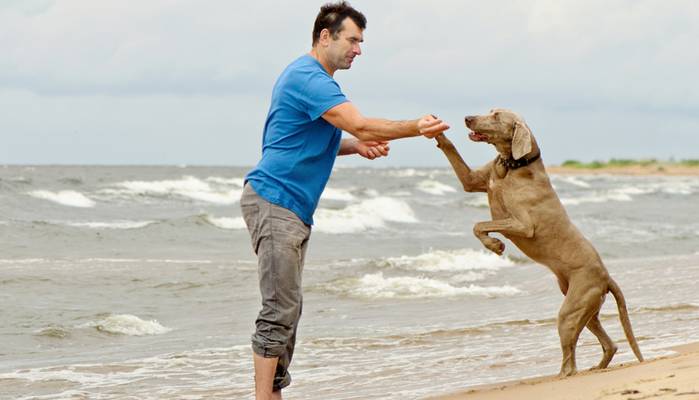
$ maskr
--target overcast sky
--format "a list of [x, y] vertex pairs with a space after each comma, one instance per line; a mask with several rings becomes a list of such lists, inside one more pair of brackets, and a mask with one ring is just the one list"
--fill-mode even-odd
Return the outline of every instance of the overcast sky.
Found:
[[[466, 160], [478, 166], [495, 155], [491, 146], [467, 141], [464, 115], [484, 113], [493, 107], [511, 108], [524, 116], [539, 141], [546, 164], [557, 164], [568, 159], [587, 161], [620, 158], [699, 158], [699, 50], [699, 2], [692, 0], [573, 0], [471, 1], [455, 0], [413, 1], [356, 0], [350, 2], [369, 19], [362, 54], [348, 71], [338, 71], [335, 76], [347, 96], [366, 116], [409, 120], [430, 112], [440, 116], [453, 126], [448, 133]], [[146, 0], [135, 2], [119, 0], [0, 0], [0, 164], [154, 164], [253, 165], [259, 159], [262, 130], [274, 81], [287, 64], [310, 49], [312, 24], [322, 1]], [[446, 161], [431, 141], [420, 137], [393, 142], [390, 158], [373, 162], [355, 157], [341, 157], [340, 165], [409, 166], [447, 166]]]

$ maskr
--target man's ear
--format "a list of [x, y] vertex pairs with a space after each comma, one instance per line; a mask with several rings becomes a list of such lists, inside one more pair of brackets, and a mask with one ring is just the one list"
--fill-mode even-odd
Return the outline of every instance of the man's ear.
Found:
[[521, 158], [530, 152], [532, 148], [531, 137], [531, 131], [525, 123], [518, 121], [514, 123], [514, 130], [512, 142], [512, 155], [513, 159], [517, 160]]
[[323, 43], [327, 43], [331, 36], [330, 32], [328, 28], [324, 28], [320, 33], [319, 36], [319, 41], [322, 41]]

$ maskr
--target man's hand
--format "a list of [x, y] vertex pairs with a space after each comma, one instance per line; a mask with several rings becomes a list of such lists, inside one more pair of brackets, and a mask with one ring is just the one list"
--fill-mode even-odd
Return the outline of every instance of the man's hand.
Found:
[[390, 149], [387, 141], [356, 141], [355, 144], [356, 152], [363, 157], [372, 160], [380, 157], [387, 156]]
[[447, 124], [433, 115], [427, 115], [418, 120], [417, 125], [419, 130], [419, 134], [431, 139], [437, 136], [450, 128]]

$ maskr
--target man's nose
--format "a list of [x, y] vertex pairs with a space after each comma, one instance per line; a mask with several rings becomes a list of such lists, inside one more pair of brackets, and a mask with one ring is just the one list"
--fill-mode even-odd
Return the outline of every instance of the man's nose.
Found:
[[355, 50], [354, 48], [354, 53], [357, 55], [361, 55], [362, 52], [361, 49], [360, 45], [357, 44]]

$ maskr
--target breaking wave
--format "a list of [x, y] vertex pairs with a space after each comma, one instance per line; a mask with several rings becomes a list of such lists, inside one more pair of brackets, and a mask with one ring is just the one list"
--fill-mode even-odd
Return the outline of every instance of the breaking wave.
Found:
[[27, 193], [31, 196], [36, 198], [50, 201], [59, 204], [67, 206], [85, 208], [95, 207], [96, 202], [79, 192], [70, 190], [55, 192], [44, 190], [37, 190]]

